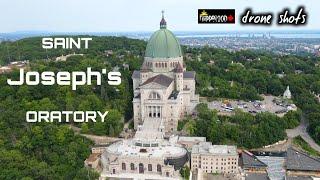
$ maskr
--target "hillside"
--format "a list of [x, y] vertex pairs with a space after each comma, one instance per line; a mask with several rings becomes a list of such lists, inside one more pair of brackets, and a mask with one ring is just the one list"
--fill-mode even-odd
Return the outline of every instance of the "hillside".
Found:
[[[82, 137], [76, 135], [62, 123], [39, 123], [35, 124], [25, 122], [25, 111], [30, 110], [109, 110], [110, 112], [106, 122], [76, 124], [83, 132], [100, 135], [118, 136], [122, 129], [123, 123], [132, 118], [132, 86], [131, 75], [134, 70], [140, 68], [143, 58], [146, 42], [139, 40], [130, 39], [123, 37], [93, 37], [93, 41], [88, 50], [42, 50], [40, 37], [21, 39], [16, 42], [1, 42], [0, 47], [0, 63], [4, 64], [18, 60], [29, 60], [31, 71], [85, 71], [87, 67], [100, 71], [103, 67], [109, 71], [117, 66], [122, 74], [122, 84], [118, 86], [110, 86], [105, 83], [101, 86], [94, 85], [88, 86], [82, 86], [76, 91], [72, 91], [69, 86], [25, 86], [10, 86], [6, 84], [7, 78], [17, 78], [18, 71], [0, 75], [0, 161], [0, 179], [21, 179], [25, 177], [32, 177], [36, 179], [84, 179], [88, 172], [83, 167], [83, 162], [89, 153], [89, 147], [93, 143]], [[293, 100], [305, 115], [309, 122], [308, 132], [320, 144], [320, 105], [313, 93], [320, 94], [320, 78], [319, 57], [283, 56], [265, 52], [242, 51], [238, 52], [229, 52], [225, 50], [207, 47], [199, 48], [183, 47], [187, 69], [196, 71], [197, 92], [201, 95], [212, 99], [219, 98], [254, 100], [261, 98], [258, 94], [271, 94], [277, 96], [281, 95], [288, 84], [293, 94]], [[255, 148], [270, 144], [285, 138], [285, 128], [296, 126], [299, 120], [298, 114], [290, 114], [281, 119], [267, 113], [261, 113], [255, 117], [245, 113], [238, 113], [231, 118], [218, 117], [216, 113], [200, 105], [198, 109], [200, 113], [197, 120], [190, 119], [188, 127], [192, 134], [206, 136], [208, 140], [218, 144], [227, 143], [233, 143], [245, 148]], [[84, 53], [84, 56], [76, 56], [68, 58], [67, 61], [54, 61], [57, 56], [73, 53]], [[283, 78], [276, 75], [283, 74]]]

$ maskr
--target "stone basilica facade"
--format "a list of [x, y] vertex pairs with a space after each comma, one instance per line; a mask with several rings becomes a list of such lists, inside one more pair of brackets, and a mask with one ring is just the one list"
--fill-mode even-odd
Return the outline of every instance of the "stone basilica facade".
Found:
[[184, 67], [181, 48], [176, 38], [170, 31], [166, 29], [166, 22], [163, 17], [160, 23], [160, 30], [156, 31], [151, 37], [148, 43], [143, 64], [140, 71], [134, 71], [132, 76], [134, 92], [133, 104], [134, 112], [134, 124], [136, 131], [134, 138], [118, 140], [111, 144], [93, 151], [92, 157], [98, 157], [95, 153], [99, 153], [99, 158], [88, 158], [85, 162], [86, 166], [91, 167], [101, 167], [100, 179], [146, 179], [169, 180], [176, 180], [181, 179], [180, 170], [185, 166], [189, 166], [193, 173], [201, 174], [204, 173], [221, 173], [234, 174], [237, 170], [238, 155], [235, 146], [217, 145], [213, 145], [209, 142], [206, 142], [206, 137], [199, 137], [177, 136], [175, 132], [177, 128], [178, 121], [186, 115], [193, 113], [194, 109], [199, 102], [199, 97], [195, 93], [195, 72], [186, 71]]
[[176, 131], [178, 122], [184, 116], [192, 113], [195, 107], [199, 102], [199, 97], [195, 93], [195, 72], [185, 71], [181, 48], [173, 33], [166, 29], [166, 22], [163, 17], [160, 23], [160, 30], [156, 31], [151, 37], [147, 45], [144, 62], [139, 72], [135, 70], [132, 76], [134, 92], [133, 104], [134, 114], [134, 125], [136, 133], [133, 139], [124, 139], [107, 146], [101, 156], [101, 160], [102, 168], [101, 177], [124, 178], [153, 179], [179, 179], [180, 175], [179, 171], [189, 160], [187, 149], [182, 145], [178, 143], [178, 137], [173, 135], [172, 132]]
[[199, 96], [195, 94], [195, 71], [186, 71], [183, 61], [182, 51], [179, 43], [173, 33], [166, 28], [166, 22], [163, 17], [160, 23], [160, 29], [152, 35], [147, 45], [144, 61], [140, 71], [134, 71], [132, 76], [134, 95], [133, 101], [134, 119], [134, 126], [136, 130], [149, 128], [148, 124], [158, 124], [159, 130], [168, 134], [170, 134], [177, 130], [178, 120], [182, 119], [184, 116], [192, 113], [195, 107], [199, 102]]

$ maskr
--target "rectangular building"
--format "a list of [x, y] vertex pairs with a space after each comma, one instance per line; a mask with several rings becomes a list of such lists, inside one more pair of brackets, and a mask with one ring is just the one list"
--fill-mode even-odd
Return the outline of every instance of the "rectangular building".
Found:
[[210, 173], [234, 174], [237, 173], [238, 163], [238, 157], [237, 150], [236, 146], [218, 145], [214, 145], [213, 146], [211, 142], [202, 142], [197, 145], [192, 146], [191, 159], [191, 170], [193, 171], [197, 171], [195, 170], [200, 169], [203, 171], [201, 172]]

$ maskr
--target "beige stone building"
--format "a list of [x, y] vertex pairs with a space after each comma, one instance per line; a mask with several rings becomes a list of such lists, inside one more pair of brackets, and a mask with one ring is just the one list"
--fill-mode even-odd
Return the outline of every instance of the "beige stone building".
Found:
[[179, 179], [180, 175], [179, 171], [188, 161], [188, 154], [186, 149], [181, 145], [176, 142], [177, 138], [173, 137], [169, 139], [164, 138], [166, 133], [176, 131], [178, 120], [186, 114], [190, 114], [198, 102], [198, 98], [194, 93], [195, 87], [194, 76], [195, 72], [185, 72], [183, 66], [181, 48], [177, 40], [171, 32], [166, 29], [166, 23], [163, 17], [160, 24], [160, 30], [156, 31], [151, 37], [147, 47], [145, 60], [140, 71], [135, 71], [132, 75], [134, 92], [133, 104], [134, 112], [134, 124], [136, 131], [134, 138], [130, 139], [125, 139], [114, 143], [107, 147], [105, 152], [101, 155], [102, 170], [101, 177], [119, 178], [156, 179]]
[[142, 179], [178, 179], [180, 175], [179, 173], [179, 169], [184, 166], [187, 161], [188, 161], [187, 150], [178, 145], [173, 142], [167, 140], [161, 139], [156, 140], [145, 137], [146, 138], [137, 138], [120, 141], [109, 146], [104, 153], [101, 160], [102, 162], [104, 171], [102, 175], [103, 176], [118, 178], [127, 178], [132, 176], [136, 176]]
[[94, 169], [98, 169], [98, 168], [100, 164], [100, 155], [102, 154], [96, 153], [92, 153], [84, 162], [85, 167], [89, 167]]
[[[192, 114], [196, 106], [199, 102], [199, 97], [195, 93], [195, 72], [186, 71], [183, 62], [183, 58], [180, 45], [172, 33], [166, 29], [166, 23], [163, 17], [160, 23], [160, 30], [156, 31], [151, 37], [147, 46], [144, 62], [140, 71], [136, 71], [132, 74], [134, 94], [133, 102], [134, 116], [134, 125], [136, 132], [133, 139], [124, 139], [116, 142], [108, 146], [101, 156], [101, 163], [102, 167], [101, 178], [132, 179], [181, 179], [179, 170], [184, 166], [189, 166], [189, 158], [188, 150], [192, 152], [191, 156], [192, 160], [192, 171], [201, 168], [204, 172], [231, 173], [236, 172], [238, 158], [235, 146], [212, 146], [211, 143], [206, 143], [205, 137], [179, 137], [172, 134], [177, 128], [178, 121], [186, 115]], [[97, 148], [94, 152], [101, 152]]]
[[202, 172], [207, 173], [231, 174], [236, 174], [238, 171], [238, 156], [236, 146], [218, 145], [212, 145], [211, 142], [202, 142], [197, 145], [192, 146], [191, 161], [191, 170], [194, 171], [201, 169]]
[[183, 146], [184, 147], [189, 151], [191, 151], [193, 146], [196, 145], [197, 145], [202, 142], [206, 142], [206, 138], [204, 137], [196, 137], [182, 136], [178, 136], [177, 139], [177, 143]]
[[133, 101], [134, 119], [134, 126], [136, 130], [142, 127], [145, 121], [157, 121], [160, 125], [161, 130], [168, 134], [170, 134], [177, 129], [178, 120], [188, 114], [192, 114], [196, 105], [199, 103], [199, 96], [195, 94], [195, 72], [191, 71], [186, 71], [183, 61], [182, 51], [178, 41], [172, 32], [167, 29], [165, 21], [163, 17], [160, 23], [160, 30], [156, 31], [151, 37], [147, 45], [144, 61], [140, 71], [134, 71], [132, 76], [134, 95]]

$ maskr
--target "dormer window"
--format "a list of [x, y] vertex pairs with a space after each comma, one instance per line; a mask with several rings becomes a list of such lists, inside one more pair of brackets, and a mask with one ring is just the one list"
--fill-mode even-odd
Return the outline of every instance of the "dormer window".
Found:
[[153, 92], [149, 95], [149, 99], [154, 100], [160, 100], [161, 99], [159, 94], [155, 92]]

